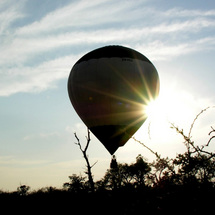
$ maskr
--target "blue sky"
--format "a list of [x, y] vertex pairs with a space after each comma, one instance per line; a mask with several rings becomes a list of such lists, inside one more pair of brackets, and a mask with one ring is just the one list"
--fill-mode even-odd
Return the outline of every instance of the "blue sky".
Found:
[[[84, 54], [98, 47], [113, 44], [123, 45], [137, 50], [150, 59], [158, 70], [161, 83], [161, 91], [159, 101], [159, 112], [152, 115], [134, 136], [139, 139], [153, 149], [164, 156], [173, 156], [184, 151], [183, 140], [170, 128], [168, 121], [174, 122], [188, 133], [190, 125], [196, 114], [204, 108], [215, 104], [214, 91], [215, 69], [215, 2], [211, 0], [202, 1], [194, 0], [179, 1], [157, 0], [136, 0], [132, 1], [120, 0], [90, 0], [76, 1], [60, 0], [56, 1], [48, 0], [0, 0], [0, 104], [0, 189], [7, 190], [14, 190], [21, 184], [26, 184], [35, 189], [46, 186], [54, 186], [59, 187], [68, 180], [68, 175], [84, 173], [85, 164], [78, 147], [74, 144], [75, 140], [73, 133], [75, 130], [83, 143], [85, 143], [86, 128], [78, 117], [70, 103], [67, 92], [67, 79], [70, 71], [75, 62]], [[110, 155], [93, 135], [89, 151], [91, 163], [98, 162], [93, 169], [94, 178], [98, 180], [109, 166]], [[193, 138], [200, 144], [208, 139], [208, 133], [215, 122], [213, 108], [199, 118], [193, 130]], [[151, 161], [154, 157], [139, 144], [130, 140], [124, 147], [119, 149], [116, 154], [119, 162], [134, 162], [136, 155], [141, 154]], [[149, 137], [147, 128], [151, 124]]]

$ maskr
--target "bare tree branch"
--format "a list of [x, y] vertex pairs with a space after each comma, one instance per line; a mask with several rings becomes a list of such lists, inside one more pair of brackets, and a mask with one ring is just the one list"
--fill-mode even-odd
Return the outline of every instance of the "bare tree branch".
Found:
[[91, 168], [95, 166], [96, 165], [98, 161], [94, 162], [91, 166]]
[[88, 151], [87, 150], [89, 146], [90, 140], [91, 142], [90, 136], [90, 132], [88, 128], [87, 131], [88, 133], [86, 137], [87, 143], [85, 148], [84, 151]]
[[161, 158], [160, 155], [159, 156], [157, 152], [155, 152], [143, 143], [135, 138], [136, 137], [131, 137], [134, 141], [140, 143], [142, 145], [152, 153], [159, 159]]
[[204, 109], [199, 112], [199, 114], [197, 114], [192, 123], [189, 131], [188, 137], [192, 136], [191, 135], [192, 130], [195, 123], [199, 116], [208, 109], [211, 107], [208, 107]]
[[[209, 146], [210, 143], [213, 138], [215, 138], [215, 135], [211, 137], [207, 143], [206, 146]], [[212, 130], [213, 131], [210, 131], [208, 135], [210, 136], [213, 132], [215, 132], [214, 128], [211, 126]]]
[[75, 142], [76, 145], [78, 145], [82, 153], [83, 153], [83, 152], [80, 142], [79, 138], [78, 138], [76, 133], [74, 133], [74, 135], [78, 142], [77, 143]]
[[202, 113], [206, 111], [210, 108], [215, 108], [215, 106], [210, 106], [200, 111], [199, 114], [197, 114], [192, 123], [189, 131], [188, 137], [190, 138], [191, 137], [191, 133], [195, 123], [198, 118]]
[[88, 158], [87, 151], [87, 150], [89, 146], [90, 140], [91, 142], [90, 136], [90, 132], [88, 128], [87, 132], [88, 130], [87, 134], [88, 133], [86, 137], [87, 143], [83, 151], [80, 141], [80, 140], [75, 132], [74, 135], [77, 141], [76, 145], [78, 145], [82, 153], [87, 165], [86, 164], [87, 170], [85, 173], [88, 175], [88, 179], [90, 187], [92, 192], [94, 192], [94, 183], [92, 175], [91, 168], [98, 162], [96, 162], [91, 166]]

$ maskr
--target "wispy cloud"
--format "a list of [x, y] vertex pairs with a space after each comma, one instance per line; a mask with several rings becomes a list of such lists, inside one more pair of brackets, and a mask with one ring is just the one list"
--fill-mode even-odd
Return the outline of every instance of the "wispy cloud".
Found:
[[28, 166], [41, 165], [45, 165], [51, 163], [51, 161], [47, 160], [29, 160], [31, 159], [27, 160], [17, 159], [15, 157], [11, 156], [0, 156], [0, 165], [3, 166]]
[[22, 14], [22, 10], [24, 3], [24, 1], [23, 0], [14, 2], [15, 1], [7, 0], [2, 0], [0, 3], [0, 24], [1, 22], [0, 29], [0, 34], [8, 35], [8, 28], [10, 25], [12, 23], [18, 19], [23, 18], [24, 16], [23, 12]]
[[45, 139], [47, 140], [51, 138], [51, 139], [54, 138], [58, 138], [62, 135], [60, 133], [56, 132], [48, 132], [50, 133], [45, 133], [33, 134], [27, 135], [22, 139], [25, 141], [27, 141], [37, 139], [38, 141], [38, 139], [42, 140], [40, 139]]
[[132, 14], [134, 6], [134, 4], [136, 9], [140, 3], [138, 1], [133, 4], [128, 2], [120, 1], [97, 0], [91, 1], [82, 0], [80, 1], [75, 1], [72, 3], [49, 13], [40, 20], [34, 22], [17, 30], [16, 34], [22, 34], [26, 35], [32, 34], [36, 35], [38, 34], [47, 32], [52, 33], [58, 30], [65, 30], [67, 31], [72, 29], [70, 28], [77, 28], [77, 29], [85, 27], [87, 28], [91, 27], [95, 27], [100, 25], [104, 25], [109, 23], [113, 24], [115, 22], [120, 22], [129, 20], [132, 16], [122, 16], [122, 11], [127, 13], [127, 15]]
[[19, 92], [39, 92], [48, 88], [56, 87], [56, 81], [60, 80], [67, 77], [72, 65], [76, 58], [72, 55], [71, 55], [60, 58], [51, 60], [40, 64], [34, 67], [21, 65], [14, 68], [8, 68], [6, 72], [2, 73], [0, 81], [0, 96], [7, 96]]
[[161, 61], [168, 61], [175, 57], [180, 56], [186, 55], [188, 54], [197, 52], [203, 50], [207, 50], [214, 49], [215, 43], [215, 37], [205, 37], [207, 38], [192, 41], [190, 42], [184, 42], [177, 44], [169, 44], [166, 42], [162, 42], [158, 40], [147, 44], [141, 43], [135, 48], [139, 48], [139, 50], [145, 51], [152, 60]]
[[84, 30], [68, 32], [64, 32], [60, 34], [52, 35], [41, 35], [36, 37], [33, 35], [27, 38], [23, 37], [15, 37], [11, 43], [6, 46], [2, 46], [2, 52], [0, 60], [1, 65], [24, 63], [30, 59], [33, 56], [41, 55], [43, 52], [45, 57], [47, 51], [51, 51], [55, 52], [54, 48], [55, 49], [76, 46], [83, 44], [84, 41], [85, 45], [89, 44], [110, 43], [127, 43], [132, 40], [133, 43], [138, 43], [144, 38], [146, 38], [148, 43], [148, 38], [149, 36], [154, 39], [157, 39], [162, 35], [168, 34], [168, 38], [172, 37], [170, 34], [190, 33], [194, 33], [199, 32], [207, 28], [215, 28], [215, 22], [211, 20], [200, 19], [191, 20], [182, 22], [177, 22], [169, 24], [167, 23], [163, 23], [155, 26], [147, 27], [127, 28], [116, 29], [112, 28], [104, 29], [100, 29], [85, 31]]
[[[91, 49], [102, 45], [113, 44], [121, 44], [136, 48], [153, 59], [158, 60], [166, 60], [171, 58], [201, 50], [210, 49], [214, 46], [214, 36], [209, 37], [204, 35], [204, 30], [211, 31], [215, 26], [215, 10], [202, 11], [200, 10], [184, 10], [180, 8], [175, 8], [165, 11], [160, 11], [155, 8], [149, 8], [145, 6], [143, 1], [132, 2], [99, 0], [91, 1], [82, 0], [73, 2], [58, 9], [52, 11], [46, 14], [40, 19], [29, 22], [21, 26], [11, 25], [18, 19], [22, 19], [24, 23], [26, 11], [24, 9], [25, 0], [15, 4], [4, 2], [0, 4], [0, 10], [6, 9], [7, 19], [1, 13], [0, 18], [1, 27], [0, 30], [1, 47], [0, 60], [0, 72], [1, 76], [0, 83], [0, 96], [8, 96], [18, 92], [36, 92], [55, 87], [58, 80], [66, 78], [72, 66], [84, 52]], [[148, 16], [155, 17], [152, 21], [150, 25], [144, 21]]]
[[215, 16], [215, 11], [214, 9], [208, 10], [191, 10], [179, 8], [173, 8], [171, 9], [170, 9], [164, 12], [160, 12], [164, 15], [170, 17], [206, 17]]

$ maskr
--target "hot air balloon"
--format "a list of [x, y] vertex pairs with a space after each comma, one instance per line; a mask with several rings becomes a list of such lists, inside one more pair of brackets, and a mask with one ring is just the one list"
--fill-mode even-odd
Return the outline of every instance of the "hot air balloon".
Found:
[[82, 120], [94, 135], [95, 135], [112, 155], [119, 147], [124, 145], [139, 128], [143, 124], [147, 117], [144, 111], [144, 109], [149, 101], [157, 97], [159, 90], [159, 79], [157, 71], [153, 64], [142, 54], [132, 49], [121, 46], [106, 46], [92, 51], [86, 54], [75, 63], [70, 73], [68, 81], [68, 89], [69, 97], [74, 108]]

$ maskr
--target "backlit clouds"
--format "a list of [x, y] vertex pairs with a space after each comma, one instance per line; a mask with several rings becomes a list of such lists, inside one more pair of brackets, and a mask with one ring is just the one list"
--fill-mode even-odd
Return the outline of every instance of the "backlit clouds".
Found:
[[71, 55], [51, 60], [42, 63], [37, 66], [33, 67], [27, 66], [20, 66], [13, 68], [8, 68], [4, 75], [0, 80], [0, 95], [7, 96], [19, 92], [39, 92], [51, 88], [56, 87], [56, 81], [60, 80], [67, 77], [72, 65], [76, 58], [72, 55]]
[[[83, 54], [92, 49], [103, 45], [114, 44], [118, 44], [133, 47], [147, 55], [153, 60], [169, 60], [175, 57], [214, 47], [214, 36], [209, 37], [204, 35], [204, 31], [212, 31], [215, 26], [215, 10], [202, 11], [200, 10], [186, 10], [179, 8], [174, 8], [164, 11], [151, 7], [146, 7], [144, 1], [137, 1], [134, 5], [129, 1], [76, 1], [48, 12], [40, 18], [25, 23], [30, 15], [30, 11], [25, 11], [25, 1], [20, 1], [16, 3], [3, 1], [0, 6], [2, 11], [5, 8], [4, 12], [0, 16], [0, 26], [1, 38], [0, 69], [1, 76], [0, 85], [0, 96], [8, 96], [18, 92], [31, 92], [40, 91], [55, 87], [58, 80], [66, 78], [72, 66], [78, 59]], [[22, 20], [23, 25], [15, 25], [18, 19]], [[144, 21], [151, 16], [151, 24]]]

